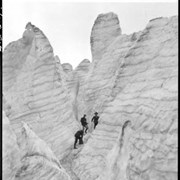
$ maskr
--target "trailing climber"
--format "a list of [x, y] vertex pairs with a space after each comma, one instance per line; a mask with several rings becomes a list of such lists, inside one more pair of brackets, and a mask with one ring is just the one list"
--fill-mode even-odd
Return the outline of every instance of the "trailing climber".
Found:
[[76, 145], [79, 139], [79, 144], [83, 144], [83, 130], [80, 130], [76, 132], [75, 135], [74, 149], [78, 149], [76, 147]]
[[97, 112], [94, 113], [95, 115], [92, 119], [91, 121], [93, 122], [94, 120], [94, 129], [95, 129], [98, 123], [98, 121], [99, 117]]
[[[84, 115], [81, 119], [81, 123], [83, 127], [83, 131], [86, 135], [88, 128], [88, 124], [86, 118], [86, 114], [84, 114]], [[84, 131], [85, 129], [85, 133]]]

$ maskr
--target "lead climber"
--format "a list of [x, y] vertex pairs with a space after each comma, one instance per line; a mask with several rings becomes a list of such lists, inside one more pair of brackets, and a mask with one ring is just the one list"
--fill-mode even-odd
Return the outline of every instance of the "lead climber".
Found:
[[[84, 115], [81, 119], [81, 123], [83, 127], [83, 131], [86, 135], [88, 128], [88, 124], [86, 118], [86, 114], [84, 114]], [[85, 133], [84, 131], [85, 129]]]
[[97, 112], [94, 113], [95, 115], [92, 119], [91, 121], [93, 122], [94, 120], [94, 129], [95, 129], [98, 123], [98, 121], [99, 117]]
[[84, 131], [82, 130], [80, 130], [76, 132], [75, 135], [74, 149], [78, 149], [76, 147], [76, 145], [79, 139], [79, 144], [83, 144], [83, 137]]

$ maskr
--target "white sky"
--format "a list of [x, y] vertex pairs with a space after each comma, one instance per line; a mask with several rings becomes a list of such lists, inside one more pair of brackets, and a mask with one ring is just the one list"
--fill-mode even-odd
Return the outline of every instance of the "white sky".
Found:
[[130, 34], [144, 29], [150, 19], [162, 16], [167, 17], [175, 15], [178, 15], [178, 2], [175, 0], [152, 1], [145, 2], [148, 0], [139, 1], [131, 0], [131, 2], [123, 1], [127, 3], [119, 2], [112, 3], [103, 1], [85, 2], [85, 3], [72, 1], [70, 2], [66, 1], [66, 3], [59, 0], [3, 0], [3, 48], [9, 43], [22, 37], [27, 22], [30, 22], [40, 28], [45, 34], [49, 40], [54, 50], [54, 54], [59, 56], [61, 63], [67, 62], [73, 65], [74, 69], [83, 59], [89, 59], [91, 62], [90, 39], [91, 29], [98, 14], [102, 13], [113, 12], [117, 14], [119, 18], [121, 28], [123, 34]]

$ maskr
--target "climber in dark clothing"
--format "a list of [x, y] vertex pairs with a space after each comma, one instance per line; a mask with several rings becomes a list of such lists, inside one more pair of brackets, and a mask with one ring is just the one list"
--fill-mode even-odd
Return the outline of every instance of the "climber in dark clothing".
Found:
[[79, 144], [83, 144], [83, 130], [80, 130], [76, 132], [75, 135], [74, 149], [78, 149], [76, 147], [76, 145], [79, 139]]
[[86, 115], [84, 113], [84, 115], [81, 119], [81, 123], [83, 127], [83, 132], [85, 129], [85, 133], [87, 133], [88, 127], [88, 125], [86, 124], [88, 124], [86, 120]]
[[95, 115], [92, 119], [91, 121], [93, 122], [94, 120], [94, 129], [95, 129], [98, 123], [99, 116], [97, 114], [99, 113], [96, 112], [94, 113]]

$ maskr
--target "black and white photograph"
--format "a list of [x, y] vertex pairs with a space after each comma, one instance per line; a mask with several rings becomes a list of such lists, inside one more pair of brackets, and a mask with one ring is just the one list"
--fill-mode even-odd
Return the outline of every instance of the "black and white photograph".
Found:
[[0, 37], [2, 41], [0, 45], [2, 56], [2, 180], [9, 180], [178, 180], [178, 174], [178, 0], [96, 0], [16, 0], [2, 0], [1, 15], [2, 23], [0, 27], [2, 33]]

